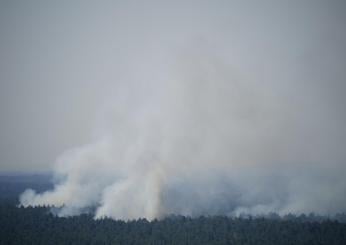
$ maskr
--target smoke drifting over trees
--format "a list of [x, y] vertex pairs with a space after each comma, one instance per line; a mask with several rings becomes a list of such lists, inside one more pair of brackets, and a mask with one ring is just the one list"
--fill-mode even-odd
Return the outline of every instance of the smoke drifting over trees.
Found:
[[[285, 5], [270, 0], [258, 6], [249, 7], [244, 3], [213, 1], [200, 3], [175, 3], [121, 4], [110, 6], [107, 14], [112, 24], [107, 23], [117, 45], [107, 58], [113, 61], [116, 72], [108, 78], [106, 91], [102, 92], [104, 104], [100, 112], [93, 142], [67, 151], [57, 159], [55, 166], [56, 184], [53, 190], [42, 193], [27, 189], [21, 196], [21, 205], [47, 205], [62, 206], [59, 215], [74, 215], [96, 206], [95, 219], [106, 216], [120, 219], [132, 219], [140, 217], [151, 219], [177, 214], [196, 216], [217, 214], [238, 215], [242, 213], [261, 214], [276, 212], [280, 214], [310, 212], [329, 214], [346, 211], [345, 149], [346, 141], [344, 100], [346, 69], [344, 13], [338, 12], [339, 2], [295, 1]], [[111, 42], [103, 41], [106, 46], [113, 47]]]

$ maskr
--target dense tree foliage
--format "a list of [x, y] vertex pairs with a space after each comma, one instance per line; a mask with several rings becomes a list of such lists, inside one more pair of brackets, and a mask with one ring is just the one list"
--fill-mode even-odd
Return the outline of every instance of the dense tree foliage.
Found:
[[127, 222], [108, 219], [94, 220], [92, 215], [86, 214], [65, 218], [60, 218], [53, 215], [49, 207], [24, 208], [16, 206], [19, 194], [28, 188], [33, 188], [39, 192], [53, 188], [50, 175], [24, 175], [6, 176], [2, 175], [0, 179], [0, 245], [53, 244], [149, 244], [264, 244], [268, 245], [273, 244], [277, 245], [284, 244], [326, 244], [330, 245], [337, 244], [346, 245], [346, 214], [341, 214], [333, 217], [329, 220], [324, 217], [311, 214], [298, 216], [290, 215], [283, 217], [273, 214], [269, 215], [265, 218], [253, 218], [249, 217], [233, 218], [219, 216], [192, 218], [180, 216], [173, 216], [160, 220], [149, 221], [142, 219]]
[[127, 222], [108, 219], [94, 220], [92, 215], [85, 214], [78, 216], [63, 218], [55, 217], [48, 207], [28, 208], [19, 208], [12, 204], [0, 204], [0, 245], [28, 244], [43, 245], [56, 244], [183, 244], [264, 244], [268, 245], [273, 244], [277, 245], [284, 244], [346, 244], [346, 224], [330, 220], [325, 220], [318, 222], [309, 220], [308, 216], [288, 216], [284, 218], [231, 218], [219, 216], [192, 218], [180, 216], [174, 216], [158, 221], [148, 222], [145, 218]]

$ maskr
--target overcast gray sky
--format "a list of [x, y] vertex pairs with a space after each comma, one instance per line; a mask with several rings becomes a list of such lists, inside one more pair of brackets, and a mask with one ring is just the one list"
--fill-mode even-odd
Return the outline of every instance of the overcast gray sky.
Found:
[[[251, 89], [263, 94], [277, 97], [274, 101], [285, 101], [278, 105], [281, 113], [287, 116], [281, 125], [294, 124], [291, 134], [290, 127], [283, 127], [288, 135], [301, 135], [302, 149], [309, 151], [312, 146], [330, 161], [345, 164], [345, 150], [346, 100], [344, 94], [346, 90], [346, 12], [345, 1], [331, 0], [271, 1], [78, 1], [0, 0], [0, 171], [43, 171], [51, 169], [57, 157], [69, 149], [92, 142], [101, 132], [108, 122], [109, 108], [123, 90], [131, 90], [129, 101], [135, 101], [157, 92], [151, 79], [170, 79], [167, 74], [174, 74], [175, 78], [184, 76], [182, 71], [204, 58], [212, 61], [213, 65], [220, 63], [224, 70], [241, 80], [250, 81]], [[190, 76], [196, 77], [204, 65], [192, 69]], [[122, 105], [117, 105], [131, 110], [128, 104]]]

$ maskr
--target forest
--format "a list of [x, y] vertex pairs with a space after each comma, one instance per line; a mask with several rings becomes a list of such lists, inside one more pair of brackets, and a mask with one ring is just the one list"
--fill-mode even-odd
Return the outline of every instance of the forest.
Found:
[[302, 215], [298, 216], [290, 215], [282, 217], [276, 216], [270, 217], [243, 217], [233, 218], [224, 216], [196, 217], [172, 216], [159, 220], [154, 220], [150, 222], [145, 219], [140, 219], [129, 221], [114, 220], [106, 218], [95, 220], [91, 214], [85, 214], [69, 217], [56, 217], [50, 211], [50, 207], [18, 207], [8, 202], [3, 202], [0, 206], [0, 245], [35, 244], [35, 245], [64, 244], [149, 244], [230, 244], [238, 245], [251, 244], [281, 245], [296, 244], [324, 244], [328, 245], [339, 244], [346, 244], [346, 223], [329, 219], [321, 219], [317, 216], [311, 215]]
[[83, 214], [78, 216], [64, 217], [56, 217], [52, 211], [52, 207], [18, 207], [18, 197], [27, 187], [42, 191], [51, 188], [50, 176], [44, 175], [0, 176], [0, 245], [22, 245], [31, 244], [35, 245], [66, 244], [76, 245], [81, 244], [182, 244], [232, 244], [236, 245], [253, 244], [279, 245], [284, 244], [323, 244], [330, 245], [337, 244], [342, 245], [346, 244], [346, 214], [341, 214], [329, 217], [325, 217], [312, 214], [295, 216], [291, 214], [282, 217], [273, 213], [264, 217], [252, 217], [248, 216], [238, 217], [214, 216], [188, 217], [172, 215], [163, 219], [150, 221], [142, 219], [128, 221], [116, 220], [106, 218], [95, 220], [92, 214]]

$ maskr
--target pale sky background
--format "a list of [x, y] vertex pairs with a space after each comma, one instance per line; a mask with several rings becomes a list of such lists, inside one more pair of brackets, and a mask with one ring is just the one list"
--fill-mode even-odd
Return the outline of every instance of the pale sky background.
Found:
[[[317, 152], [326, 151], [323, 155], [329, 161], [344, 165], [346, 148], [346, 97], [346, 2], [341, 0], [260, 1], [79, 1], [0, 0], [0, 171], [45, 171], [51, 169], [57, 157], [67, 150], [93, 141], [102, 129], [107, 105], [121, 88], [134, 88], [133, 101], [141, 96], [141, 86], [146, 87], [146, 79], [164, 77], [164, 70], [181, 62], [185, 53], [201, 53], [224, 61], [225, 69], [231, 71], [244, 79], [256, 80], [259, 89], [276, 91], [276, 95], [291, 106], [279, 108], [283, 114], [302, 116], [304, 122], [294, 121], [300, 129], [294, 133], [302, 135], [304, 150], [315, 144]], [[144, 78], [139, 84], [134, 80]], [[299, 127], [300, 122], [305, 127]]]

